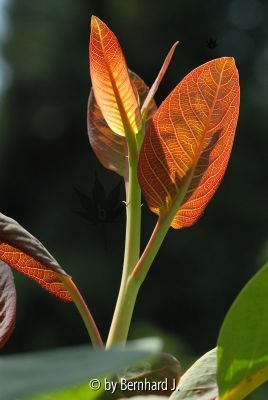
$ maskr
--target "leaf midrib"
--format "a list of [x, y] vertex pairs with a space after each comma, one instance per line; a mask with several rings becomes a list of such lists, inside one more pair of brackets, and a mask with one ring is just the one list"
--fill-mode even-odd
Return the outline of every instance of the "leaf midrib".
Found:
[[[213, 111], [217, 100], [221, 84], [224, 68], [227, 62], [225, 61], [220, 74], [220, 78], [217, 87], [216, 93], [210, 110], [208, 115], [207, 120], [201, 140], [192, 165], [192, 168], [188, 170], [186, 174], [186, 178], [179, 191], [176, 184], [176, 190], [177, 194], [174, 198], [173, 204], [167, 214], [172, 222], [180, 208], [188, 191], [189, 188], [201, 154], [202, 154], [203, 145], [205, 140], [208, 129]], [[161, 215], [161, 209], [159, 214]], [[164, 208], [162, 211], [165, 211]], [[188, 177], [187, 175], [188, 172]]]
[[[103, 39], [102, 40], [101, 30], [99, 26], [99, 23], [97, 23], [100, 41], [103, 53], [103, 55], [108, 72], [112, 86], [114, 93], [117, 105], [124, 128], [127, 137], [127, 132], [128, 132], [135, 137], [136, 132], [133, 129], [129, 120], [128, 116], [126, 112], [118, 89], [116, 85], [115, 79], [112, 72], [108, 61], [105, 53]], [[123, 58], [124, 60], [124, 55]], [[138, 106], [137, 109], [138, 111]]]

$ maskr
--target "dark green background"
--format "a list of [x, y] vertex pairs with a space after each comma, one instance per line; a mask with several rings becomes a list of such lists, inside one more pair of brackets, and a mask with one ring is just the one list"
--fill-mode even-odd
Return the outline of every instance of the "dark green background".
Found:
[[[234, 147], [228, 169], [223, 182], [201, 220], [192, 228], [179, 231], [171, 229], [140, 293], [135, 311], [131, 337], [151, 331], [145, 325], [156, 326], [184, 341], [196, 353], [200, 354], [214, 346], [222, 320], [233, 299], [245, 283], [266, 260], [268, 245], [267, 229], [268, 67], [268, 2], [255, 0], [212, 1], [184, 0], [180, 1], [124, 0], [105, 1], [67, 0], [48, 0], [44, 1], [12, 0], [7, 9], [8, 32], [2, 39], [2, 54], [7, 64], [9, 81], [0, 104], [0, 208], [2, 212], [16, 219], [41, 240], [74, 279], [88, 302], [104, 336], [107, 335], [119, 284], [123, 255], [125, 219], [123, 215], [113, 224], [92, 226], [73, 211], [82, 209], [74, 189], [77, 188], [90, 195], [96, 170], [107, 192], [118, 183], [119, 179], [116, 175], [103, 169], [97, 162], [88, 142], [86, 127], [86, 108], [90, 85], [88, 65], [88, 45], [91, 15], [95, 14], [105, 21], [118, 37], [130, 68], [151, 85], [169, 48], [175, 40], [181, 41], [156, 99], [158, 105], [187, 72], [206, 61], [223, 56], [235, 57], [241, 80], [241, 109]], [[26, 351], [87, 342], [86, 332], [73, 306], [59, 301], [20, 274], [15, 273], [18, 296], [17, 327], [4, 352]], [[151, 232], [157, 218], [143, 205], [143, 247]], [[217, 40], [217, 47], [210, 49], [207, 44], [210, 38]], [[158, 330], [150, 329], [157, 335]]]

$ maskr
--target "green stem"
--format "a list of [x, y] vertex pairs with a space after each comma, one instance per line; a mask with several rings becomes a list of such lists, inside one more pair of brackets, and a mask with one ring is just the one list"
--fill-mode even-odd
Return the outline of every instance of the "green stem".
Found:
[[146, 277], [152, 263], [161, 246], [162, 243], [170, 227], [171, 222], [173, 218], [171, 220], [169, 216], [167, 216], [164, 218], [159, 217], [159, 218], [149, 241], [139, 261], [135, 267], [131, 275], [130, 279], [137, 282], [135, 283], [140, 287]]
[[61, 279], [69, 293], [81, 316], [83, 320], [87, 330], [92, 342], [93, 346], [101, 348], [103, 347], [103, 342], [95, 322], [82, 296], [78, 289], [70, 277], [68, 276], [61, 275]]
[[193, 170], [188, 174], [181, 189], [174, 198], [170, 207], [168, 210], [162, 209], [157, 223], [149, 241], [140, 259], [139, 260], [140, 240], [140, 197], [141, 195], [137, 178], [137, 163], [130, 163], [129, 196], [129, 200], [127, 212], [127, 226], [125, 259], [121, 284], [115, 311], [108, 338], [106, 347], [109, 348], [113, 345], [119, 343], [123, 344], [126, 342], [130, 324], [137, 295], [141, 286], [160, 247], [169, 229], [172, 222], [182, 203], [192, 178]]
[[168, 218], [164, 219], [159, 219], [151, 237], [142, 255], [135, 268], [132, 267], [132, 271], [128, 269], [128, 273], [123, 274], [119, 295], [111, 328], [106, 347], [109, 348], [113, 345], [119, 343], [124, 344], [126, 341], [131, 320], [138, 292], [157, 253], [169, 228], [170, 224]]
[[141, 193], [137, 176], [137, 160], [133, 159], [129, 159], [129, 178], [127, 196], [126, 213], [127, 215], [126, 230], [125, 249], [123, 271], [118, 298], [106, 346], [108, 348], [115, 344], [119, 343], [124, 344], [126, 341], [129, 329], [132, 314], [137, 294], [135, 288], [127, 284], [128, 279], [139, 259], [140, 253], [140, 241], [141, 219]]

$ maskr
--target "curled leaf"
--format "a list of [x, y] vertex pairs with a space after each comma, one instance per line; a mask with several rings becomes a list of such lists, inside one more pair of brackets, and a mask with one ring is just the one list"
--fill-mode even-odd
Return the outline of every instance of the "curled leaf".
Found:
[[69, 294], [61, 280], [62, 275], [69, 277], [66, 273], [53, 257], [40, 242], [32, 235], [14, 220], [0, 213], [0, 259], [10, 266], [34, 280], [40, 285], [54, 295], [65, 301], [72, 301]]
[[15, 326], [16, 310], [16, 293], [12, 271], [8, 265], [2, 261], [0, 261], [0, 348], [2, 348], [8, 340], [12, 333]]
[[239, 90], [238, 73], [233, 59], [224, 57], [209, 62], [197, 68], [187, 75], [165, 100], [154, 115], [144, 139], [140, 155], [138, 172], [140, 184], [150, 209], [162, 217], [168, 216], [172, 217], [171, 224], [172, 228], [182, 228], [193, 225], [200, 217], [219, 185], [226, 169], [232, 147], [238, 115], [239, 105]]
[[93, 90], [96, 100], [108, 125], [116, 134], [124, 136], [132, 136], [137, 134], [141, 129], [142, 125], [142, 121], [137, 98], [133, 89], [123, 53], [116, 37], [110, 29], [98, 18], [93, 16], [91, 22], [90, 53], [90, 72]]
[[148, 109], [150, 103], [154, 97], [163, 78], [169, 65], [172, 58], [174, 52], [179, 42], [178, 41], [173, 44], [173, 45], [169, 51], [159, 72], [159, 73], [149, 91], [147, 97], [146, 97], [144, 102], [143, 102], [141, 110], [142, 116], [144, 119], [144, 115], [147, 115]]
[[[112, 131], [105, 120], [101, 110], [96, 101], [93, 91], [91, 91], [89, 98], [87, 113], [88, 134], [90, 143], [93, 150], [99, 161], [104, 167], [113, 171], [124, 177], [126, 177], [128, 173], [128, 165], [126, 157], [128, 155], [126, 139], [124, 136], [121, 136]], [[132, 71], [129, 71], [129, 75], [133, 86], [137, 92], [139, 103], [143, 103], [149, 91], [148, 87], [142, 79]], [[147, 121], [156, 110], [156, 104], [152, 99], [148, 107]]]

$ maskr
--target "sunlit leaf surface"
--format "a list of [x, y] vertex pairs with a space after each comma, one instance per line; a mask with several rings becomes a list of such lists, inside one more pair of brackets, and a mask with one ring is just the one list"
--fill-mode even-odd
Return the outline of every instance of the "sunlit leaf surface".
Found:
[[268, 307], [268, 264], [266, 264], [248, 283], [242, 290], [231, 307], [223, 323], [218, 340], [218, 381], [220, 396], [221, 399], [230, 399], [243, 398], [257, 387], [268, 380], [268, 315], [267, 311]]
[[113, 132], [123, 136], [134, 135], [140, 131], [142, 123], [137, 97], [131, 83], [125, 59], [120, 46], [116, 37], [110, 29], [98, 18], [93, 16], [91, 22], [90, 51], [90, 72], [94, 95], [98, 104], [107, 123]]
[[[127, 156], [128, 154], [126, 140], [125, 136], [120, 136], [111, 130], [104, 118], [100, 108], [97, 103], [94, 96], [93, 91], [91, 91], [88, 104], [88, 112], [87, 116], [89, 140], [93, 150], [101, 164], [106, 168], [114, 171], [123, 177], [127, 176], [128, 169]], [[139, 103], [142, 105], [149, 91], [148, 87], [140, 77], [129, 70], [129, 75], [133, 86], [137, 92]], [[155, 112], [156, 108], [155, 102], [153, 100], [149, 103], [148, 110], [147, 119], [151, 118], [152, 114]]]
[[0, 261], [0, 349], [4, 346], [7, 341], [12, 333], [15, 326], [16, 310], [16, 293], [13, 276], [12, 272], [9, 266], [2, 261]]
[[226, 169], [233, 143], [239, 108], [239, 90], [238, 73], [233, 59], [224, 57], [209, 62], [197, 68], [187, 75], [165, 100], [154, 115], [144, 139], [139, 162], [139, 180], [148, 204], [151, 210], [159, 215], [163, 215], [171, 210], [177, 212], [171, 224], [175, 229], [190, 226], [199, 218], [218, 187]]
[[142, 113], [143, 118], [145, 113], [146, 116], [149, 110], [149, 105], [152, 100], [154, 97], [163, 78], [169, 65], [175, 50], [179, 42], [178, 41], [173, 44], [173, 45], [169, 51], [159, 72], [153, 84], [150, 89], [146, 98], [142, 105], [141, 111]]
[[67, 301], [71, 301], [71, 297], [61, 281], [60, 276], [61, 275], [69, 276], [65, 272], [53, 257], [40, 242], [32, 235], [14, 220], [0, 213], [0, 259], [2, 260], [10, 266], [34, 280], [51, 293], [63, 300]]

